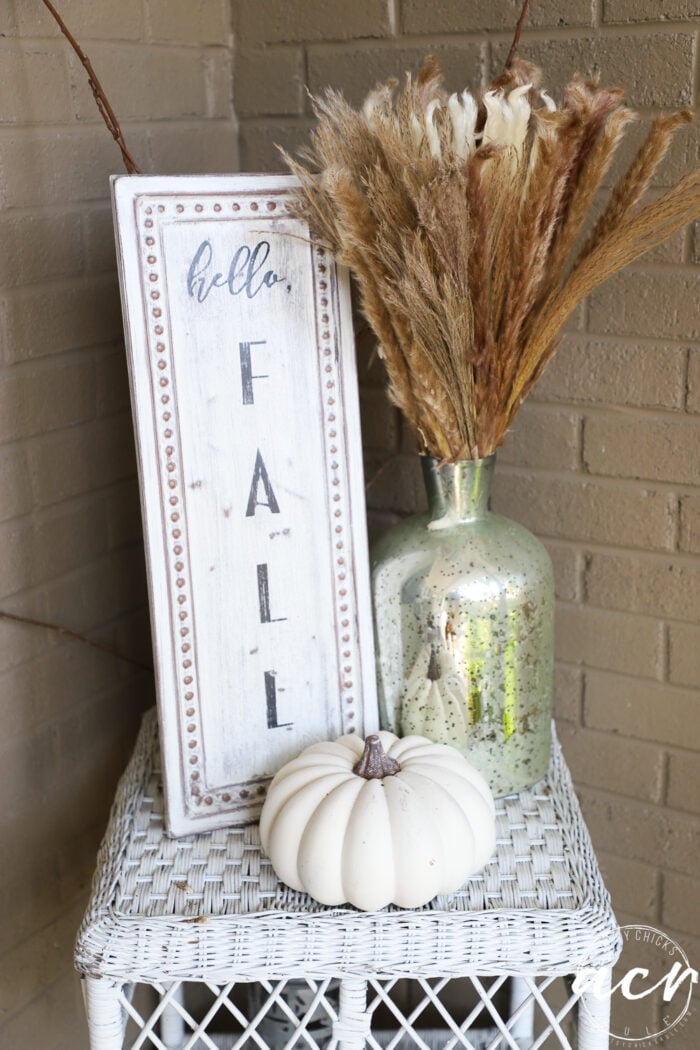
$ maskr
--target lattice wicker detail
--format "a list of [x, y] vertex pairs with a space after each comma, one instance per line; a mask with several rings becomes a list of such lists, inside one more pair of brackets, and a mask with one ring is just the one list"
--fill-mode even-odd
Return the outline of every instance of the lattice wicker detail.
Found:
[[[92, 1050], [363, 1050], [548, 1050], [553, 1044], [570, 1050], [572, 1010], [578, 997], [562, 991], [565, 977], [586, 966], [602, 969], [607, 980], [620, 949], [618, 930], [556, 738], [548, 777], [535, 789], [498, 802], [498, 847], [486, 869], [450, 897], [438, 897], [423, 909], [361, 913], [350, 907], [329, 909], [279, 883], [260, 848], [257, 825], [173, 839], [165, 836], [155, 714], [146, 716], [133, 758], [122, 780], [98, 861], [92, 897], [77, 941], [76, 963], [83, 976]], [[607, 1048], [608, 1002], [587, 997], [586, 1009], [577, 1011], [578, 1050]], [[140, 1006], [147, 991], [155, 1001]]]
[[[298, 980], [244, 984], [228, 983], [221, 986], [204, 981], [205, 998], [200, 987], [193, 1008], [186, 993], [194, 987], [180, 982], [154, 985], [159, 1001], [149, 1013], [135, 1005], [127, 988], [120, 993], [127, 1050], [215, 1050], [279, 1050], [333, 1050], [352, 1027], [371, 1050], [461, 1050], [539, 1050], [553, 1034], [563, 1050], [571, 1050], [565, 1023], [578, 998], [568, 994], [556, 1007], [548, 1001], [548, 993], [559, 978], [550, 977], [525, 981], [518, 1009], [503, 1012], [495, 1002], [508, 980], [504, 975], [487, 982], [471, 977], [472, 1002], [459, 1011], [443, 998], [448, 980], [415, 979], [410, 1007], [405, 1005], [406, 989], [396, 989], [397, 981], [369, 981], [366, 995], [360, 992], [359, 1010], [353, 1020], [339, 1020], [339, 982], [328, 979], [319, 982]], [[381, 1008], [393, 1027], [371, 1029], [371, 1020]], [[426, 1016], [431, 1016], [432, 1027], [425, 1027]], [[210, 1030], [216, 1020], [218, 1031]]]
[[437, 897], [423, 909], [405, 912], [392, 907], [369, 915], [348, 907], [329, 909], [279, 883], [260, 849], [257, 825], [171, 839], [164, 834], [155, 715], [147, 714], [134, 756], [118, 790], [108, 831], [100, 853], [92, 898], [77, 941], [76, 965], [84, 974], [130, 981], [208, 980], [216, 983], [301, 976], [318, 980], [341, 974], [361, 977], [456, 976], [472, 973], [568, 974], [584, 966], [610, 966], [619, 953], [619, 933], [559, 748], [555, 741], [548, 778], [533, 790], [499, 801], [497, 853], [482, 874], [473, 877], [452, 897]]

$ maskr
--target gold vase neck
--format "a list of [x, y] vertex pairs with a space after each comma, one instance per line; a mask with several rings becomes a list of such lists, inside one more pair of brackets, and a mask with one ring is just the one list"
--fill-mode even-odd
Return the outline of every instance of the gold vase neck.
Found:
[[448, 527], [452, 525], [475, 520], [488, 513], [492, 479], [496, 456], [493, 454], [480, 460], [467, 460], [439, 465], [440, 461], [433, 457], [422, 456], [422, 464], [431, 520], [429, 525], [431, 529]]

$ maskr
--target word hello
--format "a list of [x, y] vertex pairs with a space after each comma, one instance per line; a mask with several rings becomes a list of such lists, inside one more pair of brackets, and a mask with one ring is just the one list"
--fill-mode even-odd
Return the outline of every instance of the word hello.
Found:
[[252, 250], [248, 245], [242, 245], [236, 249], [230, 261], [226, 272], [218, 272], [213, 264], [213, 249], [210, 240], [204, 240], [196, 250], [187, 272], [187, 287], [189, 296], [194, 298], [200, 303], [204, 303], [214, 289], [227, 289], [231, 296], [244, 294], [251, 300], [264, 288], [270, 289], [286, 279], [277, 274], [271, 269], [264, 269], [270, 252], [270, 243], [265, 240], [259, 241]]

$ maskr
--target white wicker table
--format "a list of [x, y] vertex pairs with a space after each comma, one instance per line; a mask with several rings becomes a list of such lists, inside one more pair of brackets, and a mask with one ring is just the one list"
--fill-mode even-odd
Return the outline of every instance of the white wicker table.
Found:
[[[555, 1046], [593, 1050], [608, 1047], [609, 1000], [599, 995], [570, 993], [554, 1006], [547, 1000], [554, 982], [588, 967], [598, 969], [604, 985], [620, 952], [620, 935], [558, 744], [554, 741], [549, 776], [534, 789], [497, 802], [498, 851], [481, 874], [471, 878], [455, 896], [435, 898], [426, 908], [362, 913], [351, 907], [327, 908], [279, 883], [259, 846], [257, 825], [173, 839], [164, 835], [156, 721], [153, 712], [146, 716], [133, 757], [119, 787], [106, 837], [101, 847], [91, 900], [76, 945], [76, 965], [83, 978], [91, 1050], [151, 1049], [176, 1050], [327, 1046], [341, 1050], [404, 1046], [524, 1050]], [[459, 1009], [445, 1004], [456, 978], [468, 978], [471, 1001]], [[149, 985], [153, 999], [147, 1012], [135, 1004], [134, 990]], [[373, 1015], [391, 1018], [391, 1024], [372, 1027]], [[577, 1013], [576, 1034], [570, 1039], [565, 1030]], [[200, 993], [195, 1007], [187, 999], [192, 988]], [[496, 1004], [505, 997], [509, 1006], [504, 1016]]]

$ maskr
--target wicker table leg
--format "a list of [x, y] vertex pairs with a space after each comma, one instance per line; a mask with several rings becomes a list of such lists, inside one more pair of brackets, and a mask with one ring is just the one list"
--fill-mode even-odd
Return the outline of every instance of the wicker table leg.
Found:
[[90, 1050], [122, 1050], [124, 1027], [120, 996], [122, 985], [103, 978], [82, 977], [82, 986], [87, 1018]]
[[600, 969], [595, 986], [581, 995], [578, 1005], [578, 1050], [608, 1050], [609, 1044], [610, 1011], [611, 1007], [610, 992], [612, 977], [612, 968]]
[[511, 1034], [521, 1047], [526, 1048], [532, 1044], [534, 1036], [534, 1019], [535, 1005], [528, 980], [521, 977], [513, 977], [511, 981], [510, 996], [510, 1013], [511, 1017], [522, 1004], [526, 1003], [522, 1012], [516, 1021], [510, 1025]]
[[176, 982], [168, 1003], [163, 1011], [160, 1021], [160, 1037], [165, 1046], [170, 1050], [180, 1050], [185, 1040], [185, 1023], [181, 1012], [171, 1003], [176, 1003], [184, 1007], [184, 986], [182, 982]]
[[340, 983], [338, 1019], [333, 1028], [334, 1041], [337, 1040], [337, 1050], [363, 1050], [371, 1025], [371, 1016], [367, 1011], [367, 981], [360, 979], [343, 978]]

